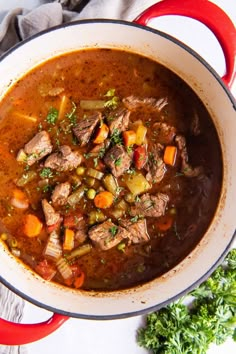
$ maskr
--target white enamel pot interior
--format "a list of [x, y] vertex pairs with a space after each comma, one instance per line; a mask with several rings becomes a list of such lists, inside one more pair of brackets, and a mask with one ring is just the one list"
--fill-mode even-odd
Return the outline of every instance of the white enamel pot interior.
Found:
[[81, 318], [102, 319], [120, 318], [143, 313], [159, 308], [193, 288], [210, 274], [229, 249], [233, 239], [236, 221], [233, 207], [236, 194], [236, 141], [235, 137], [236, 129], [236, 105], [232, 96], [217, 74], [199, 57], [189, 49], [172, 38], [158, 31], [121, 21], [96, 20], [94, 21], [81, 21], [50, 30], [34, 37], [12, 50], [1, 59], [0, 68], [0, 98], [4, 95], [7, 89], [12, 85], [30, 69], [50, 58], [71, 51], [89, 48], [114, 48], [134, 52], [158, 61], [179, 75], [197, 94], [204, 103], [210, 114], [217, 130], [221, 143], [223, 155], [223, 182], [222, 191], [217, 210], [210, 226], [201, 241], [188, 257], [182, 261], [179, 265], [164, 275], [142, 286], [130, 290], [106, 293], [76, 291], [45, 281], [18, 261], [0, 243], [0, 255], [1, 263], [0, 280], [12, 290], [21, 296], [37, 305], [58, 313]]

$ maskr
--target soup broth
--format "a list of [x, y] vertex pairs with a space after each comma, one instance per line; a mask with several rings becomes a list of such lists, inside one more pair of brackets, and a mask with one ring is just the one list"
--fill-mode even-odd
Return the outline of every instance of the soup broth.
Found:
[[0, 103], [0, 201], [1, 237], [13, 254], [42, 277], [69, 287], [91, 290], [107, 291], [128, 288], [150, 281], [171, 269], [190, 253], [204, 235], [213, 217], [220, 195], [222, 180], [222, 160], [220, 144], [215, 128], [204, 105], [186, 83], [165, 67], [149, 59], [129, 52], [107, 49], [91, 49], [69, 53], [52, 59], [35, 68], [20, 79], [7, 93]]

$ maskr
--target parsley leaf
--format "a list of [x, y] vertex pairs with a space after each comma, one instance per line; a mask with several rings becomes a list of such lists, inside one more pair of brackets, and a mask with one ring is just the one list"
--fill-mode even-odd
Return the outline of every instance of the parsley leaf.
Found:
[[53, 176], [53, 171], [50, 169], [52, 168], [44, 167], [40, 172], [39, 174], [41, 178], [52, 178]]
[[115, 236], [118, 230], [118, 227], [116, 226], [112, 226], [109, 230], [109, 231], [113, 237]]
[[186, 300], [186, 296], [162, 309], [147, 316], [146, 327], [139, 329], [137, 340], [139, 345], [148, 349], [153, 353], [158, 354], [170, 353], [173, 354], [206, 354], [211, 343], [220, 344], [224, 343], [228, 337], [236, 338], [236, 249], [232, 249], [228, 255], [224, 263], [218, 267], [208, 279], [197, 288], [188, 294], [193, 301], [190, 307], [185, 304]]
[[104, 107], [108, 108], [112, 108], [113, 109], [117, 108], [117, 107], [119, 103], [119, 98], [116, 96], [113, 97], [109, 100], [104, 103]]
[[103, 96], [110, 98], [105, 102], [104, 107], [113, 109], [117, 108], [117, 107], [119, 103], [119, 99], [116, 95], [115, 97], [115, 90], [114, 88], [109, 90], [108, 90], [106, 94]]
[[104, 96], [107, 97], [113, 97], [115, 94], [115, 89], [113, 88], [111, 89], [109, 89]]
[[112, 144], [115, 145], [121, 145], [123, 144], [123, 140], [120, 132], [116, 127], [111, 135], [111, 138], [110, 139]]
[[115, 166], [120, 166], [122, 161], [122, 159], [120, 156], [115, 162]]
[[77, 108], [76, 104], [72, 101], [72, 108], [70, 112], [66, 114], [66, 116], [69, 121], [71, 126], [75, 126], [77, 122], [77, 118], [75, 114]]
[[48, 114], [46, 118], [47, 123], [54, 125], [56, 124], [58, 117], [58, 110], [56, 108], [52, 107], [49, 110]]

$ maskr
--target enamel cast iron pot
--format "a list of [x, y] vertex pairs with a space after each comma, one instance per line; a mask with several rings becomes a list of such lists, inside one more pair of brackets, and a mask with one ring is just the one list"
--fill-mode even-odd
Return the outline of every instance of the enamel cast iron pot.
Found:
[[[103, 293], [76, 291], [44, 280], [18, 262], [0, 242], [0, 256], [1, 262], [0, 281], [21, 297], [37, 305], [55, 313], [48, 321], [32, 325], [11, 323], [0, 319], [0, 344], [13, 345], [25, 344], [42, 338], [54, 331], [70, 317], [100, 320], [122, 318], [146, 313], [160, 308], [191, 290], [208, 277], [227, 253], [233, 241], [236, 223], [234, 207], [236, 192], [236, 103], [229, 90], [235, 77], [236, 61], [236, 31], [234, 25], [223, 11], [207, 0], [165, 0], [154, 5], [143, 13], [132, 23], [114, 20], [92, 20], [75, 22], [50, 29], [33, 37], [21, 44], [16, 46], [1, 58], [0, 67], [0, 99], [9, 87], [33, 67], [52, 57], [63, 53], [86, 48], [111, 48], [122, 49], [140, 54], [160, 62], [177, 74], [195, 91], [208, 109], [219, 135], [223, 156], [223, 183], [221, 195], [215, 215], [210, 226], [201, 241], [188, 257], [176, 267], [163, 276], [137, 288], [117, 292]], [[221, 79], [209, 65], [193, 51], [170, 36], [156, 30], [145, 27], [150, 19], [164, 15], [183, 15], [199, 20], [209, 27], [218, 39], [222, 47], [226, 61], [226, 75]]]

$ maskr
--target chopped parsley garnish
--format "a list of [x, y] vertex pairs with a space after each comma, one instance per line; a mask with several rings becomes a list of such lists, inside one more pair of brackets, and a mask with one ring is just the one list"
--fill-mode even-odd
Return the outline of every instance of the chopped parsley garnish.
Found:
[[55, 140], [55, 144], [58, 146], [60, 146], [60, 141], [57, 137]]
[[156, 162], [154, 154], [153, 152], [150, 152], [148, 157], [149, 161], [153, 164], [157, 164], [157, 160]]
[[117, 91], [113, 88], [111, 89], [109, 89], [104, 96], [107, 97], [111, 97], [115, 96], [115, 91]]
[[104, 157], [106, 150], [104, 147], [100, 149], [98, 153], [98, 156], [93, 159], [94, 163], [94, 167], [97, 167], [98, 165], [98, 161], [99, 159]]
[[117, 107], [119, 103], [119, 98], [116, 96], [113, 97], [109, 100], [105, 102], [104, 107], [108, 108], [112, 108], [113, 109], [117, 108]]
[[123, 140], [120, 132], [116, 127], [111, 135], [111, 143], [115, 145], [121, 145], [123, 144]]
[[122, 161], [121, 157], [119, 157], [115, 162], [115, 166], [120, 166]]
[[118, 231], [118, 227], [116, 226], [112, 226], [109, 230], [109, 231], [113, 237], [115, 236]]
[[72, 100], [72, 108], [70, 112], [66, 114], [66, 116], [68, 119], [72, 127], [73, 126], [77, 123], [77, 118], [75, 114], [76, 110], [76, 108], [77, 108], [75, 103]]
[[86, 159], [92, 158], [90, 157], [92, 156], [91, 153], [84, 153], [83, 155], [85, 158]]
[[115, 89], [112, 89], [108, 90], [106, 94], [103, 96], [110, 98], [105, 102], [104, 107], [113, 109], [117, 108], [117, 107], [119, 103], [119, 99], [116, 95], [115, 97]]
[[53, 176], [53, 170], [52, 172], [51, 168], [48, 168], [46, 167], [42, 169], [39, 174], [41, 178], [52, 178]]
[[133, 152], [133, 146], [127, 146], [126, 149], [127, 153], [129, 154]]
[[188, 294], [191, 301], [191, 305], [187, 306], [186, 295], [177, 301], [158, 311], [147, 315], [146, 326], [138, 331], [138, 335], [137, 340], [139, 345], [150, 350], [151, 353], [159, 354], [163, 353], [180, 354], [188, 353], [197, 354], [206, 354], [211, 344], [214, 343], [218, 345], [223, 344], [230, 336], [235, 342], [236, 338], [236, 253], [236, 249], [232, 249], [229, 253], [224, 263], [217, 268], [209, 278], [198, 287]]
[[138, 221], [139, 220], [139, 216], [137, 215], [133, 217], [129, 220], [133, 223], [134, 223]]
[[98, 158], [103, 158], [104, 154], [105, 156], [106, 149], [105, 148], [101, 148], [99, 151], [98, 156]]
[[[25, 171], [29, 171], [30, 170], [30, 166], [29, 165], [25, 165], [24, 169]], [[27, 159], [26, 159], [27, 160]], [[26, 162], [27, 162], [27, 161]]]
[[120, 193], [124, 188], [125, 187], [120, 187], [119, 185], [116, 189], [116, 195], [119, 195]]
[[46, 118], [47, 123], [50, 124], [55, 125], [57, 121], [58, 117], [58, 110], [56, 108], [52, 107], [49, 110], [48, 114]]
[[45, 194], [46, 193], [50, 191], [51, 192], [53, 188], [51, 185], [48, 184], [44, 186], [43, 185], [42, 190]]
[[72, 143], [73, 145], [77, 145], [78, 144], [78, 140], [76, 136], [74, 134], [72, 137]]

